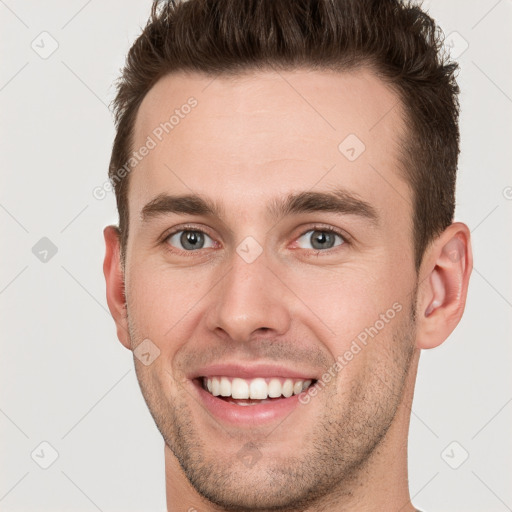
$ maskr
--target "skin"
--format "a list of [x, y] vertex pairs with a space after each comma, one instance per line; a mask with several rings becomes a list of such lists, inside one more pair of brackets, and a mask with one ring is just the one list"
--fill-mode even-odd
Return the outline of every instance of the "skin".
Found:
[[[472, 262], [469, 230], [463, 223], [453, 223], [428, 246], [418, 274], [414, 267], [411, 190], [398, 171], [398, 145], [405, 130], [398, 97], [367, 68], [343, 73], [304, 70], [252, 72], [233, 78], [209, 78], [197, 73], [167, 75], [154, 85], [141, 104], [135, 127], [134, 149], [140, 147], [156, 127], [193, 95], [199, 103], [136, 167], [130, 176], [129, 201], [130, 219], [125, 268], [121, 266], [118, 231], [113, 225], [105, 228], [107, 298], [121, 344], [132, 350], [147, 337], [160, 349], [160, 356], [147, 367], [134, 357], [137, 374], [145, 399], [164, 440], [168, 511], [278, 510], [283, 511], [412, 511], [407, 482], [407, 439], [411, 405], [420, 350], [439, 346], [455, 328], [463, 313]], [[281, 364], [320, 377], [349, 349], [353, 340], [397, 302], [402, 308], [307, 404], [299, 406], [281, 423], [247, 429], [218, 423], [193, 396], [188, 373], [203, 363], [244, 361]], [[339, 186], [371, 205], [379, 217], [376, 223], [358, 215], [329, 212], [307, 212], [274, 219], [267, 214], [268, 202], [294, 191], [329, 191]], [[143, 207], [161, 194], [192, 194], [210, 198], [223, 206], [222, 218], [171, 213], [142, 220]], [[187, 223], [206, 232], [205, 247], [186, 251], [177, 238], [165, 239], [166, 233]], [[327, 226], [348, 234], [328, 249], [313, 250], [311, 233]], [[365, 143], [366, 150], [352, 163], [337, 148], [347, 134], [355, 134]], [[235, 250], [250, 235], [264, 248], [261, 256], [248, 264]], [[243, 464], [238, 452], [250, 442], [257, 447], [261, 458], [250, 468]]]

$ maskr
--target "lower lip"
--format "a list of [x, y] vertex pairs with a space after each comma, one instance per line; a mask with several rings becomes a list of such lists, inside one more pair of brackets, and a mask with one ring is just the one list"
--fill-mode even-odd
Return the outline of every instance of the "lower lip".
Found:
[[194, 380], [193, 383], [199, 395], [201, 401], [209, 412], [216, 418], [225, 423], [238, 426], [252, 426], [266, 424], [276, 420], [281, 420], [295, 410], [300, 405], [299, 398], [305, 391], [298, 395], [293, 395], [288, 398], [283, 398], [256, 405], [241, 406], [224, 400], [214, 396], [204, 389], [198, 380]]

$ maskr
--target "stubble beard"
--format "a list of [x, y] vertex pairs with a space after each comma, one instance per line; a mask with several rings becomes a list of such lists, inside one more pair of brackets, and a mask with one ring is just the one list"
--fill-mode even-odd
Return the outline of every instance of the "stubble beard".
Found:
[[[190, 406], [197, 407], [189, 393], [178, 384], [176, 396], [168, 397], [157, 378], [136, 364], [137, 375], [142, 392], [152, 416], [167, 446], [175, 456], [188, 480], [198, 493], [222, 510], [244, 512], [295, 512], [314, 509], [318, 511], [332, 509], [332, 503], [351, 499], [352, 491], [366, 471], [368, 465], [392, 423], [401, 401], [414, 352], [415, 322], [413, 304], [402, 320], [398, 316], [387, 328], [393, 327], [393, 334], [384, 342], [392, 342], [388, 358], [376, 367], [368, 368], [357, 382], [350, 382], [349, 400], [342, 407], [336, 400], [336, 385], [327, 386], [314, 398], [322, 401], [324, 411], [315, 422], [315, 431], [303, 433], [304, 442], [289, 455], [283, 455], [278, 459], [266, 456], [264, 448], [260, 448], [261, 458], [248, 470], [236, 456], [226, 456], [227, 450], [211, 450], [211, 439], [205, 439], [192, 420], [194, 416]], [[136, 328], [128, 317], [129, 330], [132, 346], [141, 341]], [[308, 406], [301, 407], [292, 414], [308, 414]], [[244, 445], [244, 439], [236, 439], [237, 447], [234, 454]], [[288, 428], [286, 420], [278, 428]], [[377, 338], [369, 343], [383, 343]]]

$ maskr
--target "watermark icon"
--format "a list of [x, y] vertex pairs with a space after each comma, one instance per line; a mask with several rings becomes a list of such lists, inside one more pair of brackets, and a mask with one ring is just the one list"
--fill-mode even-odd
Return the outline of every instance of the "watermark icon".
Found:
[[440, 453], [441, 457], [448, 466], [455, 470], [459, 468], [469, 458], [469, 454], [465, 448], [457, 441], [453, 441]]
[[42, 31], [31, 43], [31, 48], [44, 60], [48, 59], [58, 48], [59, 44], [55, 38], [51, 34], [46, 31]]
[[58, 251], [57, 247], [48, 237], [42, 237], [32, 248], [32, 253], [43, 263], [49, 262]]
[[237, 452], [237, 456], [242, 462], [246, 467], [251, 468], [261, 459], [262, 455], [260, 451], [254, 443], [248, 442]]
[[30, 455], [34, 462], [43, 469], [47, 469], [59, 458], [59, 454], [55, 448], [47, 441], [43, 441], [32, 451]]
[[145, 366], [149, 366], [159, 357], [160, 353], [160, 349], [150, 339], [146, 338], [135, 348], [133, 352], [135, 357], [141, 361]]
[[350, 134], [338, 145], [338, 149], [349, 161], [353, 162], [365, 151], [366, 147], [362, 140], [354, 134]]
[[262, 254], [263, 250], [262, 246], [251, 236], [248, 236], [237, 246], [236, 251], [241, 258], [247, 263], [252, 263]]
[[122, 180], [133, 171], [136, 166], [163, 140], [165, 136], [171, 132], [198, 104], [197, 98], [191, 97], [179, 108], [176, 108], [168, 120], [161, 123], [153, 129], [151, 135], [148, 135], [144, 144], [134, 151], [122, 167], [117, 170], [113, 175], [100, 186], [96, 186], [92, 191], [93, 197], [98, 200], [103, 200], [108, 194], [114, 190], [115, 185]]
[[364, 347], [366, 347], [369, 341], [377, 336], [403, 308], [399, 302], [395, 302], [386, 312], [379, 315], [379, 319], [375, 321], [373, 325], [364, 329], [353, 339], [349, 348], [342, 354], [337, 356], [336, 361], [322, 376], [319, 380], [304, 393], [299, 394], [299, 402], [304, 405], [310, 402], [312, 397], [316, 396], [320, 390], [324, 388], [326, 384], [332, 380], [337, 374], [353, 360], [355, 356], [361, 352]]
[[510, 200], [512, 200], [512, 186], [508, 186], [504, 188], [502, 192], [505, 199]]
[[447, 252], [448, 258], [451, 262], [455, 263], [461, 260], [461, 259], [465, 254], [465, 250], [463, 242], [459, 239], [455, 239], [450, 242], [446, 248]]
[[468, 49], [469, 45], [468, 41], [457, 31], [454, 31], [447, 35], [444, 41], [444, 49], [448, 52], [451, 59], [457, 59]]

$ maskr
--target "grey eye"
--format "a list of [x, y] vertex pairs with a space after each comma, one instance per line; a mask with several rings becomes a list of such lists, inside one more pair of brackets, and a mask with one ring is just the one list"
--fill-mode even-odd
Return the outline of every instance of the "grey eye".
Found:
[[167, 240], [169, 244], [182, 250], [191, 251], [204, 248], [213, 247], [213, 240], [204, 232], [196, 230], [181, 230], [169, 236]]
[[[304, 247], [307, 249], [312, 249], [317, 250], [328, 249], [345, 243], [342, 237], [338, 234], [328, 230], [310, 230], [303, 235], [298, 239], [299, 243], [302, 239], [306, 244], [309, 243], [311, 247]], [[341, 241], [336, 244], [336, 238], [337, 238]]]

